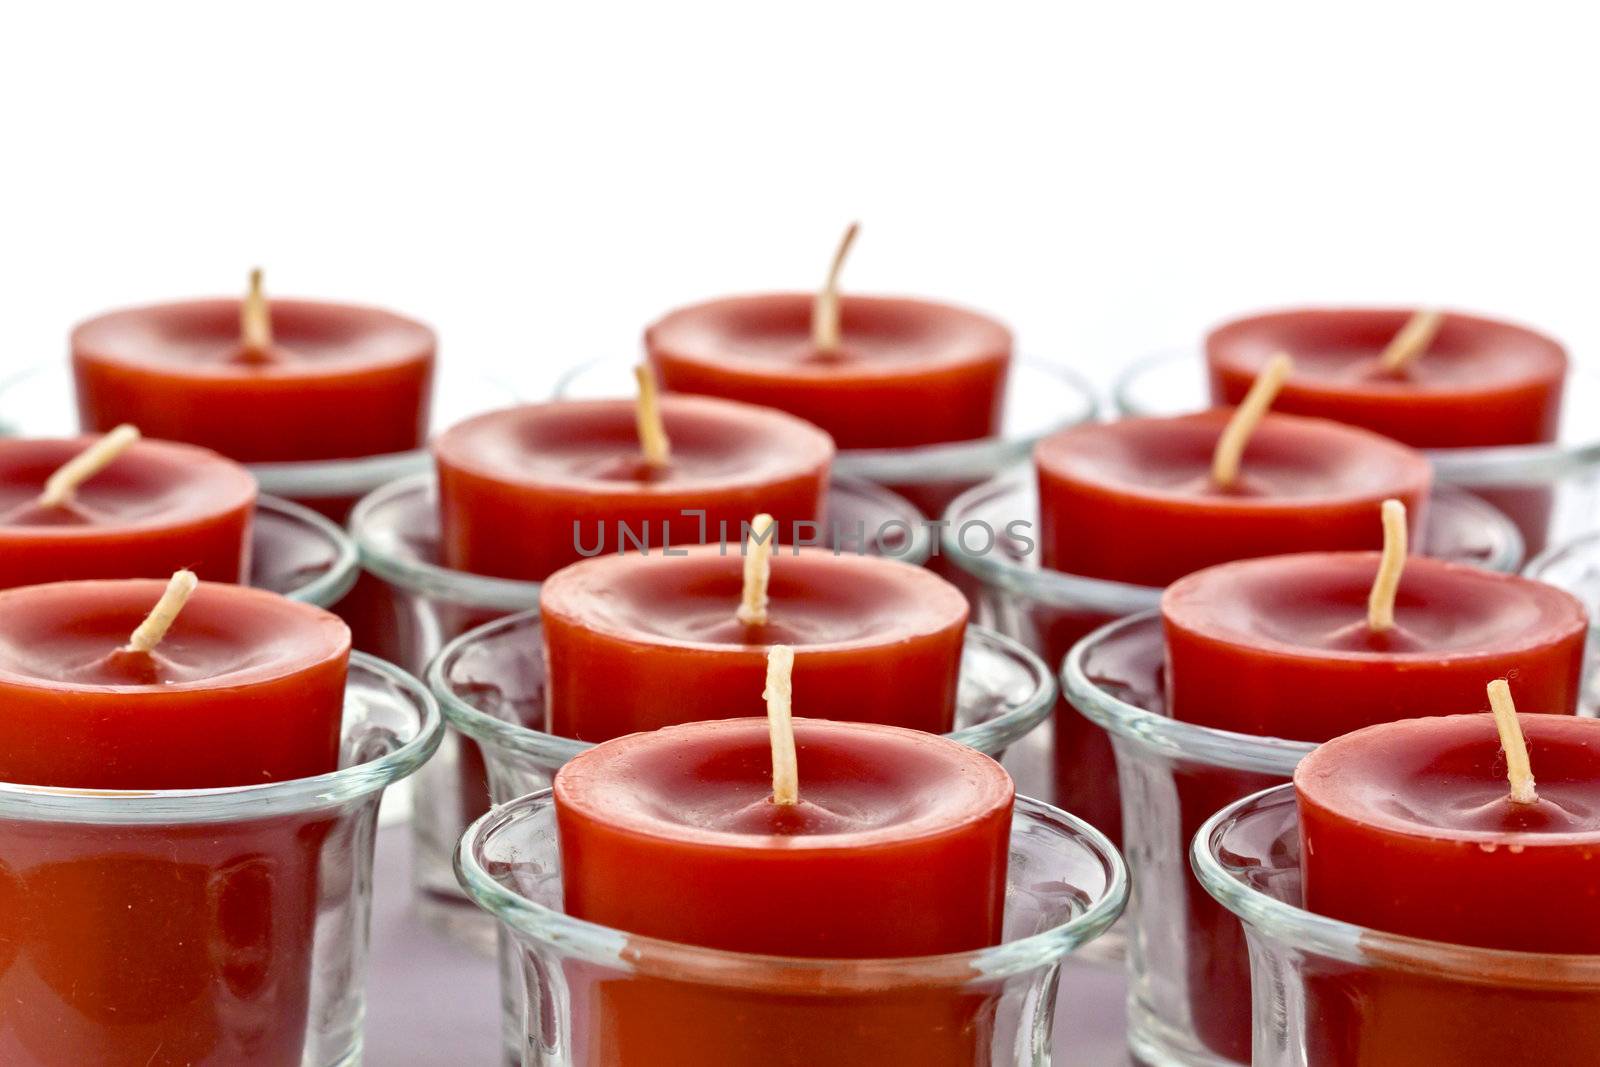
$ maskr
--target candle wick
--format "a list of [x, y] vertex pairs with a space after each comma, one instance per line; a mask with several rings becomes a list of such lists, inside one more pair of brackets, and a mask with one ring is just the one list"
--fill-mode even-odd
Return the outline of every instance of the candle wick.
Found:
[[1232, 487], [1239, 475], [1243, 454], [1253, 433], [1264, 417], [1293, 368], [1293, 361], [1287, 353], [1278, 353], [1270, 359], [1256, 378], [1247, 394], [1233, 413], [1219, 438], [1213, 455], [1212, 480], [1223, 489]]
[[141, 436], [138, 429], [130, 424], [122, 424], [103, 436], [64, 464], [50, 475], [37, 502], [39, 506], [47, 508], [60, 507], [70, 502], [81, 485], [104, 469]]
[[192, 594], [198, 586], [198, 580], [194, 572], [184, 569], [174, 573], [162, 595], [145, 619], [133, 632], [124, 651], [147, 654], [152, 652], [163, 639]]
[[749, 525], [749, 534], [744, 546], [743, 575], [740, 605], [736, 612], [737, 621], [748, 626], [764, 625], [768, 622], [769, 589], [772, 553], [776, 540], [773, 516], [763, 513], [756, 516]]
[[1380, 507], [1383, 532], [1383, 547], [1377, 573], [1369, 594], [1367, 616], [1369, 629], [1375, 633], [1382, 633], [1394, 628], [1396, 597], [1406, 561], [1408, 546], [1405, 505], [1399, 499], [1386, 499]]
[[1517, 804], [1534, 804], [1538, 801], [1526, 743], [1508, 683], [1505, 679], [1495, 679], [1488, 684], [1488, 697], [1507, 762], [1507, 773], [1510, 785], [1510, 800]]
[[839, 349], [841, 342], [841, 313], [839, 301], [839, 277], [846, 258], [859, 231], [859, 223], [853, 221], [845, 231], [837, 248], [824, 284], [813, 302], [811, 326], [813, 346], [818, 353], [831, 354]]
[[766, 704], [773, 765], [773, 803], [790, 807], [798, 803], [798, 767], [792, 717], [792, 673], [794, 658], [793, 648], [786, 645], [774, 645], [768, 649], [766, 682], [763, 694]]
[[655, 468], [665, 467], [670, 462], [670, 443], [665, 430], [656, 379], [652, 368], [646, 363], [634, 367], [637, 384], [636, 419], [638, 437], [646, 464]]
[[272, 324], [269, 305], [264, 293], [262, 268], [257, 267], [250, 272], [247, 292], [241, 304], [240, 317], [241, 343], [245, 353], [254, 358], [263, 358], [273, 346]]
[[1444, 312], [1426, 309], [1414, 313], [1386, 346], [1380, 358], [1380, 368], [1386, 372], [1397, 373], [1423, 354], [1432, 344], [1444, 322]]

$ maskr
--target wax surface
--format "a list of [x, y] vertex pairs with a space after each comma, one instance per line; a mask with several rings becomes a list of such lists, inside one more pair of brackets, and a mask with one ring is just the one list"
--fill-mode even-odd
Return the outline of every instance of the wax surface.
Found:
[[195, 571], [202, 579], [239, 583], [248, 575], [251, 525], [257, 493], [255, 479], [242, 467], [211, 452], [190, 446], [145, 440], [133, 443], [107, 467], [82, 484], [70, 500], [59, 506], [41, 507], [37, 500], [50, 474], [94, 443], [95, 437], [67, 439], [0, 439], [0, 588], [82, 578], [165, 577], [184, 567]]
[[738, 719], [670, 727], [609, 741], [577, 757], [558, 772], [555, 785], [567, 911], [573, 915], [647, 936], [736, 951], [820, 957], [892, 957], [961, 951], [994, 944], [1000, 935], [1013, 787], [1007, 773], [988, 757], [934, 735], [884, 726], [796, 719], [801, 803], [791, 810], [771, 803], [771, 755], [766, 719]]
[[1173, 717], [1217, 729], [1317, 742], [1375, 723], [1424, 715], [1487, 711], [1486, 684], [1514, 673], [1520, 705], [1531, 711], [1573, 714], [1577, 706], [1588, 620], [1583, 604], [1566, 592], [1546, 584], [1420, 557], [1408, 559], [1396, 601], [1396, 627], [1376, 634], [1367, 625], [1367, 599], [1380, 561], [1378, 553], [1306, 553], [1221, 564], [1178, 580], [1162, 596], [1169, 710]]
[[833, 353], [818, 352], [810, 334], [813, 294], [789, 293], [724, 298], [673, 311], [647, 329], [644, 343], [666, 389], [718, 396], [780, 408], [827, 429], [841, 448], [897, 448], [989, 437], [997, 433], [1012, 348], [1012, 334], [1003, 324], [986, 316], [947, 305], [909, 299], [854, 296], [841, 297], [841, 347]]
[[239, 461], [254, 463], [343, 459], [408, 451], [421, 447], [426, 437], [436, 341], [433, 331], [422, 324], [379, 309], [297, 300], [273, 300], [270, 304], [274, 344], [266, 354], [246, 352], [240, 340], [240, 301], [204, 300], [114, 311], [86, 321], [72, 332], [72, 353], [81, 423], [86, 430], [105, 431], [122, 422], [133, 422], [148, 436], [203, 445]]
[[335, 770], [350, 639], [347, 627], [331, 613], [258, 590], [202, 582], [159, 647], [147, 654], [122, 649], [166, 585], [156, 580], [61, 582], [0, 592], [0, 726], [0, 781], [96, 789], [174, 789], [234, 786], [310, 776]]
[[794, 522], [820, 520], [834, 447], [825, 433], [783, 413], [709, 398], [663, 396], [662, 417], [671, 445], [671, 463], [659, 470], [642, 463], [632, 400], [565, 402], [521, 407], [475, 417], [441, 434], [435, 443], [439, 480], [443, 557], [449, 567], [494, 576], [537, 581], [579, 558], [630, 549], [716, 541], [722, 529], [737, 543], [742, 525], [761, 512], [771, 513], [788, 538]]
[[1159, 587], [1202, 567], [1235, 559], [1304, 550], [1377, 548], [1382, 540], [1378, 511], [1383, 498], [1397, 498], [1406, 504], [1411, 525], [1418, 524], [1432, 484], [1428, 461], [1419, 453], [1369, 432], [1323, 420], [1270, 414], [1259, 424], [1244, 453], [1240, 479], [1226, 490], [1212, 483], [1210, 471], [1214, 449], [1230, 413], [1217, 410], [1172, 418], [1131, 419], [1069, 428], [1041, 441], [1035, 451], [1040, 500], [1042, 558], [1046, 567], [1071, 574]]
[[1294, 372], [1274, 403], [1275, 410], [1317, 416], [1367, 428], [1420, 448], [1448, 448], [1527, 444], [1553, 440], [1558, 424], [1568, 356], [1559, 342], [1532, 330], [1504, 322], [1451, 312], [1429, 348], [1398, 372], [1384, 371], [1378, 357], [1414, 312], [1401, 309], [1304, 309], [1252, 316], [1226, 323], [1207, 336], [1206, 349], [1213, 403], [1237, 404], [1269, 358], [1285, 350], [1295, 359]]
[[739, 545], [696, 547], [683, 556], [629, 554], [583, 561], [555, 573], [540, 589], [551, 732], [593, 741], [684, 722], [747, 715], [764, 688], [766, 648], [774, 643], [795, 646], [794, 699], [798, 716], [884, 723], [941, 733], [952, 729], [968, 604], [960, 591], [929, 571], [890, 559], [837, 555], [826, 549], [779, 549], [772, 560], [768, 624], [748, 626], [737, 621], [744, 561]]

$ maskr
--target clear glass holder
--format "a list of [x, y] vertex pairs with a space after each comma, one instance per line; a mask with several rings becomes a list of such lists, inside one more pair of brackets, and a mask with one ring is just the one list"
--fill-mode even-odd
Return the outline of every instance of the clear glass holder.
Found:
[[[421, 678], [443, 646], [463, 633], [512, 613], [537, 608], [540, 583], [488, 577], [450, 569], [440, 564], [437, 489], [434, 475], [426, 473], [399, 480], [366, 496], [353, 510], [350, 525], [366, 574], [339, 610], [352, 627], [357, 646], [394, 662]], [[416, 779], [413, 794], [413, 870], [419, 911], [430, 924], [448, 935], [475, 944], [486, 944], [487, 920], [462, 897], [449, 865], [461, 832], [487, 807], [483, 758], [479, 748], [449, 731], [438, 755]], [[931, 554], [931, 539], [920, 512], [892, 492], [859, 480], [836, 479], [830, 484], [826, 505], [827, 524], [850, 540], [858, 528], [868, 531], [865, 551], [920, 565]], [[463, 788], [464, 781], [480, 783], [471, 795]], [[482, 795], [482, 802], [466, 803], [467, 796]]]
[[[1201, 825], [1190, 850], [1194, 870], [1202, 886], [1242, 924], [1248, 940], [1254, 1003], [1253, 1064], [1258, 1067], [1498, 1067], [1523, 1063], [1543, 1067], [1590, 1067], [1600, 1060], [1600, 955], [1564, 955], [1500, 951], [1416, 939], [1364, 928], [1303, 910], [1297, 806], [1292, 785], [1283, 785], [1237, 800]], [[1403, 877], [1403, 872], [1374, 870], [1374, 878]]]
[[1588, 610], [1590, 619], [1585, 660], [1585, 682], [1579, 693], [1579, 714], [1600, 718], [1600, 532], [1592, 532], [1548, 549], [1531, 560], [1523, 570], [1523, 576], [1555, 585], [1576, 596]]
[[0, 1062], [46, 1067], [188, 1064], [197, 1067], [342, 1067], [360, 1062], [374, 841], [379, 801], [386, 787], [413, 773], [435, 751], [443, 731], [437, 705], [419, 682], [385, 662], [355, 654], [346, 691], [340, 769], [322, 776], [274, 784], [186, 791], [103, 791], [0, 784]]
[[[1100, 401], [1092, 385], [1067, 367], [1025, 355], [1014, 360], [1009, 374], [999, 436], [980, 440], [894, 449], [843, 449], [838, 454], [833, 468], [837, 474], [890, 487], [930, 516], [938, 516], [958, 494], [1030, 456], [1034, 444], [1046, 434], [1096, 418]], [[552, 394], [558, 399], [593, 399], [632, 395], [635, 388], [630, 361], [612, 358], [591, 361], [575, 367], [559, 379]]]
[[[978, 586], [973, 594], [974, 620], [1020, 642], [1057, 666], [1080, 639], [1109, 621], [1158, 607], [1162, 589], [1089, 578], [1043, 568], [1034, 542], [1039, 530], [1036, 480], [1030, 468], [1019, 468], [960, 495], [945, 514], [941, 530], [943, 554]], [[1104, 733], [1062, 705], [1049, 728], [1036, 732], [1007, 762], [1023, 788], [1081, 816], [1120, 842], [1121, 813], [1116, 793], [1111, 746]], [[1522, 561], [1522, 542], [1515, 525], [1498, 510], [1466, 492], [1446, 487], [1435, 490], [1416, 549], [1430, 556], [1506, 572], [1514, 571]]]
[[311, 508], [263, 494], [258, 497], [252, 528], [250, 585], [278, 593], [290, 599], [330, 609], [354, 587], [360, 572], [359, 557], [354, 541], [336, 524]]
[[[1575, 363], [1569, 374], [1556, 441], [1537, 445], [1426, 450], [1439, 481], [1472, 490], [1514, 518], [1532, 554], [1594, 528], [1600, 517], [1600, 425], [1593, 413], [1600, 409], [1600, 369]], [[1190, 348], [1158, 352], [1134, 363], [1120, 375], [1113, 388], [1113, 405], [1120, 416], [1181, 414], [1208, 406], [1210, 396], [1203, 353]]]
[[1163, 677], [1164, 647], [1159, 612], [1148, 612], [1104, 626], [1078, 643], [1067, 656], [1061, 674], [1064, 699], [1112, 741], [1122, 804], [1121, 842], [1135, 885], [1126, 920], [1130, 1047], [1147, 1067], [1216, 1067], [1250, 1063], [1250, 998], [1248, 962], [1240, 924], [1195, 883], [1187, 864], [1187, 845], [1202, 823], [1224, 805], [1289, 778], [1300, 759], [1315, 747], [1309, 743], [1239, 734], [1176, 721], [1166, 715]]
[[1060, 961], [1107, 930], [1123, 908], [1127, 892], [1126, 870], [1111, 843], [1079, 819], [1037, 801], [1018, 797], [1013, 820], [1002, 944], [972, 952], [915, 958], [846, 960], [773, 957], [722, 951], [640, 937], [573, 918], [563, 912], [560, 862], [551, 796], [546, 790], [498, 807], [469, 828], [456, 854], [457, 874], [470, 897], [498, 920], [501, 932], [504, 1062], [525, 1067], [890, 1067], [1037, 1067], [1049, 1063]]

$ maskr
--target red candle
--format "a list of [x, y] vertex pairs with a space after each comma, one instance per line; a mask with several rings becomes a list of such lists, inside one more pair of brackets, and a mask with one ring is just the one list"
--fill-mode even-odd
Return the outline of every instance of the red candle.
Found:
[[[1169, 586], [1162, 599], [1168, 713], [1178, 720], [1235, 732], [1318, 742], [1370, 725], [1433, 711], [1486, 709], [1485, 685], [1512, 672], [1529, 706], [1567, 714], [1576, 712], [1588, 622], [1585, 610], [1573, 596], [1546, 584], [1423, 558], [1404, 558], [1403, 521], [1388, 504], [1390, 535], [1383, 558], [1371, 553], [1306, 553], [1223, 564], [1195, 573]], [[1241, 926], [1190, 877], [1185, 882], [1187, 964], [1193, 1026], [1206, 1047], [1242, 1062], [1249, 1060], [1251, 1039], [1249, 964]], [[1217, 809], [1274, 783], [1267, 776], [1196, 765], [1176, 780], [1181, 840], [1188, 841]]]
[[[555, 778], [555, 798], [566, 911], [576, 916], [634, 933], [728, 951], [805, 957], [881, 959], [967, 951], [995, 944], [1001, 935], [1013, 786], [1003, 768], [979, 753], [928, 733], [870, 724], [796, 720], [787, 741], [767, 721], [739, 719], [676, 726], [608, 741], [571, 761]], [[576, 1062], [617, 1067], [741, 1067], [754, 1062], [841, 1067], [955, 1067], [979, 1062], [996, 1008], [985, 996], [928, 988], [848, 1000], [808, 999], [806, 989], [753, 996], [668, 981], [605, 983], [593, 991], [571, 974], [578, 995], [594, 997]]]
[[421, 448], [426, 438], [436, 338], [424, 324], [378, 309], [296, 300], [265, 301], [256, 285], [247, 299], [190, 301], [110, 312], [84, 322], [73, 331], [71, 345], [81, 424], [86, 431], [104, 431], [121, 422], [132, 422], [151, 436], [201, 445], [246, 463], [333, 460], [403, 452]]
[[[211, 581], [241, 583], [249, 575], [250, 531], [257, 493], [255, 480], [246, 469], [207, 450], [185, 445], [144, 440], [123, 444], [101, 469], [91, 471], [58, 499], [45, 496], [52, 475], [106, 438], [0, 439], [0, 588], [84, 578], [164, 577], [184, 567]], [[111, 439], [112, 448], [135, 433]]]
[[[263, 810], [259, 823], [216, 832], [203, 825], [128, 825], [115, 831], [94, 823], [10, 822], [4, 828], [5, 907], [0, 910], [0, 940], [16, 953], [0, 973], [0, 1061], [58, 1067], [199, 1063], [298, 1067], [304, 1054], [311, 975], [310, 943], [316, 919], [319, 855], [331, 822], [319, 816], [276, 817]], [[156, 581], [68, 582], [0, 592], [0, 779], [20, 783], [111, 790], [191, 789], [278, 781], [335, 770], [349, 636], [342, 623], [324, 611], [240, 586], [185, 583], [180, 575], [166, 589]]]
[[826, 284], [819, 294], [791, 293], [730, 297], [675, 310], [646, 329], [645, 347], [667, 390], [717, 396], [781, 409], [802, 417], [829, 432], [841, 449], [901, 448], [985, 438], [997, 434], [1014, 339], [1008, 328], [986, 315], [947, 305], [911, 299], [838, 295], [838, 273], [857, 229], [852, 225], [842, 241]]
[[1262, 419], [1250, 438], [1236, 482], [1220, 486], [1212, 476], [1214, 453], [1233, 412], [1217, 410], [1169, 418], [1142, 418], [1073, 427], [1043, 440], [1034, 451], [1039, 483], [1042, 559], [1046, 567], [1082, 576], [1159, 587], [1206, 566], [1236, 559], [1298, 551], [1377, 548], [1382, 539], [1376, 516], [1383, 498], [1402, 499], [1414, 521], [1419, 521], [1431, 486], [1431, 469], [1422, 454], [1369, 432], [1323, 420], [1271, 414]]
[[1366, 428], [1419, 448], [1454, 448], [1528, 444], [1554, 440], [1558, 424], [1568, 356], [1560, 343], [1532, 330], [1501, 321], [1454, 313], [1419, 322], [1420, 329], [1436, 329], [1403, 359], [1383, 357], [1414, 314], [1404, 309], [1298, 309], [1252, 316], [1228, 322], [1209, 333], [1205, 346], [1213, 403], [1237, 404], [1270, 356], [1284, 350], [1294, 356], [1295, 370], [1274, 405], [1283, 412], [1323, 417]]
[[515, 408], [475, 417], [441, 434], [436, 441], [443, 560], [451, 568], [498, 577], [538, 581], [577, 559], [622, 550], [739, 540], [741, 524], [760, 511], [772, 513], [789, 541], [794, 523], [820, 519], [834, 447], [826, 434], [790, 415], [710, 398], [666, 396], [660, 400], [660, 421], [670, 444], [664, 455], [653, 462], [639, 441], [637, 405], [629, 401], [560, 402]]
[[[1370, 727], [1328, 742], [1302, 762], [1294, 777], [1300, 815], [1305, 905], [1312, 912], [1378, 930], [1458, 945], [1541, 953], [1600, 954], [1600, 722], [1561, 715], [1515, 715], [1502, 690], [1495, 716], [1479, 714], [1417, 719]], [[1352, 973], [1320, 975], [1308, 988], [1308, 1015], [1316, 1037], [1311, 1063], [1349, 1065], [1399, 1063], [1464, 1067], [1512, 1062], [1574, 1064], [1600, 1060], [1595, 998], [1539, 992], [1536, 983], [1514, 990], [1431, 983], [1426, 975]], [[1499, 732], [1495, 718], [1510, 719]], [[1489, 1012], [1496, 1024], [1481, 1025]]]
[[540, 588], [550, 732], [594, 742], [689, 721], [747, 715], [751, 694], [760, 691], [769, 645], [793, 645], [796, 710], [802, 716], [883, 723], [938, 733], [952, 730], [968, 605], [961, 591], [930, 572], [895, 560], [839, 555], [827, 549], [781, 549], [772, 561], [766, 622], [743, 622], [736, 615], [742, 596], [746, 558], [737, 547], [704, 546], [686, 550], [684, 557], [632, 553], [583, 561], [555, 573]]

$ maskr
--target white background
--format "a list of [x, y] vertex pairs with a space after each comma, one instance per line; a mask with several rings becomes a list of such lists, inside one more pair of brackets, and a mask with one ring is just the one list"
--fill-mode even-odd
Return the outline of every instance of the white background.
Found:
[[968, 5], [788, 3], [601, 5], [325, 3], [13, 4], [0, 29], [0, 372], [63, 356], [70, 323], [108, 306], [238, 290], [249, 265], [265, 265], [270, 292], [385, 304], [435, 323], [451, 374], [488, 366], [538, 386], [575, 359], [637, 352], [640, 327], [668, 306], [731, 290], [814, 287], [845, 221], [865, 224], [844, 281], [848, 289], [936, 295], [990, 310], [1014, 324], [1024, 350], [1068, 362], [1105, 383], [1115, 365], [1150, 349], [1194, 339], [1210, 323], [1246, 309], [1302, 301], [1428, 302], [1522, 318], [1564, 337], [1580, 355], [1598, 341], [1595, 35], [1575, 5], [1377, 4]]

